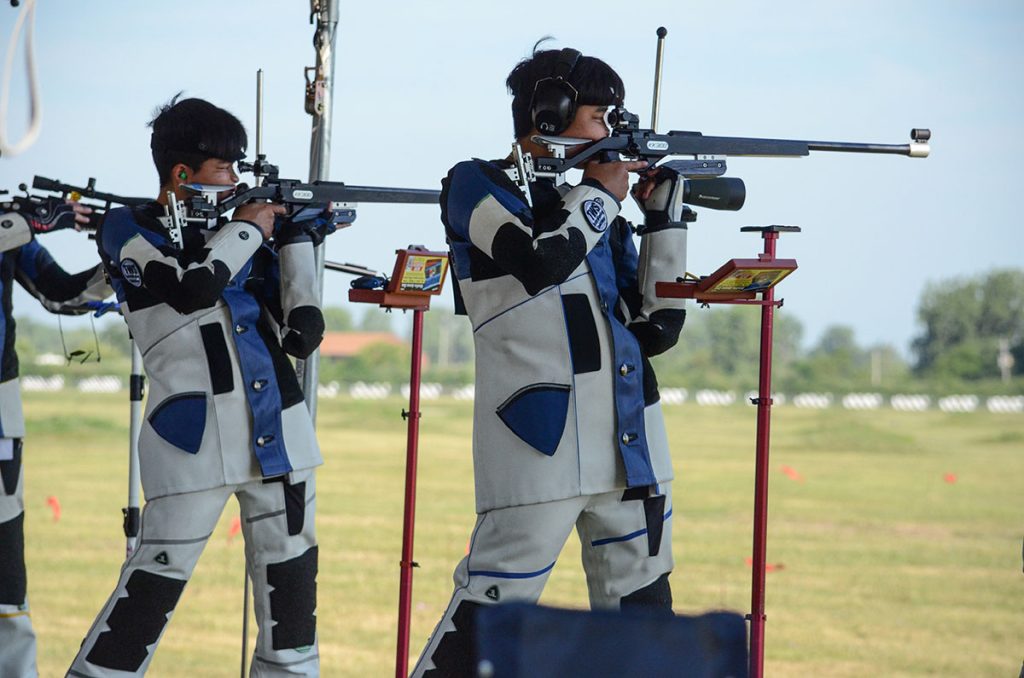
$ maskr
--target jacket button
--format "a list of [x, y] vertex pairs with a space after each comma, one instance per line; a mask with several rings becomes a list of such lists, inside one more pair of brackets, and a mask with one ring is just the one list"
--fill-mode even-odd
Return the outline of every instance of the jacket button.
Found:
[[267, 384], [267, 380], [261, 379], [257, 379], [252, 382], [252, 388], [257, 391], [262, 391]]
[[632, 366], [624, 362], [619, 369], [620, 375], [624, 377], [628, 375], [632, 370]]
[[238, 334], [242, 334], [245, 333], [248, 329], [246, 326], [237, 323], [233, 330]]
[[263, 447], [271, 443], [275, 438], [273, 435], [259, 436], [256, 441], [257, 446]]
[[631, 441], [631, 437], [629, 433], [623, 433], [621, 439], [624, 444], [629, 444]]

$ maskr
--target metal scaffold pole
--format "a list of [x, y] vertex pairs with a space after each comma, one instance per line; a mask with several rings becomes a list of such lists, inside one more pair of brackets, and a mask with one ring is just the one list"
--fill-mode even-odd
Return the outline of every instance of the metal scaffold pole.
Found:
[[[309, 178], [310, 182], [329, 179], [329, 172], [334, 72], [334, 49], [338, 19], [338, 0], [310, 0], [311, 20], [317, 24], [313, 42], [316, 50], [316, 66], [306, 70], [306, 88], [305, 109], [313, 117], [310, 151], [310, 163]], [[304, 360], [298, 361], [296, 366], [309, 412], [315, 423], [317, 411], [317, 392], [319, 365], [319, 349]], [[316, 283], [319, 299], [323, 299], [324, 244], [315, 248]]]

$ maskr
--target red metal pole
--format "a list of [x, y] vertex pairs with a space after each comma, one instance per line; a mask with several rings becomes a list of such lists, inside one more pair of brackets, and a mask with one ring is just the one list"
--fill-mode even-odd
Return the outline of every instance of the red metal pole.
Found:
[[424, 309], [413, 310], [413, 335], [410, 382], [409, 411], [403, 415], [407, 417], [407, 450], [402, 554], [400, 565], [400, 581], [396, 667], [395, 672], [396, 678], [405, 678], [408, 674], [408, 660], [410, 635], [413, 568], [417, 566], [413, 559], [418, 441], [419, 407], [422, 353], [422, 342]]
[[[755, 497], [754, 515], [750, 642], [750, 678], [762, 678], [764, 659], [766, 544], [768, 501], [770, 415], [771, 411], [771, 381], [774, 302], [774, 288], [769, 288], [762, 293], [762, 311], [756, 442]], [[765, 243], [763, 260], [773, 261], [778, 232], [765, 230], [763, 236]]]

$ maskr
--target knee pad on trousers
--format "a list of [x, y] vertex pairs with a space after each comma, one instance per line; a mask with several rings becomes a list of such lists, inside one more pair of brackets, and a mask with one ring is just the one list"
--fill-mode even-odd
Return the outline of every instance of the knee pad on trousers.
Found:
[[24, 512], [14, 518], [0, 524], [0, 604], [9, 605], [23, 605], [26, 599], [26, 589], [27, 583], [24, 556]]
[[292, 649], [312, 646], [315, 640], [316, 624], [316, 578], [318, 570], [318, 546], [313, 546], [300, 556], [287, 561], [267, 565], [267, 582], [273, 589], [270, 594], [270, 617], [276, 623], [272, 630], [272, 646], [274, 650]]
[[458, 605], [450, 620], [455, 628], [442, 636], [430, 658], [436, 668], [423, 673], [424, 678], [474, 678], [478, 675], [475, 642], [476, 614], [481, 604], [463, 600]]
[[148, 655], [148, 646], [156, 642], [167, 622], [167, 615], [174, 609], [187, 581], [156, 574], [142, 570], [135, 570], [126, 583], [127, 596], [118, 599], [106, 620], [109, 629], [100, 634], [86, 658], [89, 663], [107, 668], [133, 672], [137, 671]]
[[0, 492], [9, 496], [14, 495], [18, 484], [22, 459], [22, 443], [21, 439], [15, 439], [11, 442], [13, 446], [11, 459], [0, 461]]
[[650, 584], [622, 597], [620, 604], [621, 609], [631, 608], [661, 609], [672, 612], [672, 595], [668, 578], [670, 574], [666, 573]]

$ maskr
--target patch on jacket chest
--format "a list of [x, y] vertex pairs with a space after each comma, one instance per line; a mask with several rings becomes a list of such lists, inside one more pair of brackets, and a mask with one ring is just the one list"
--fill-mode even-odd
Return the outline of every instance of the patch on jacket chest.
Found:
[[588, 223], [595, 232], [604, 232], [607, 228], [609, 224], [606, 212], [605, 211], [603, 199], [598, 197], [582, 202], [581, 209]]
[[142, 283], [142, 274], [137, 262], [130, 258], [126, 258], [121, 263], [120, 268], [123, 278], [132, 285], [136, 287], [141, 287]]

